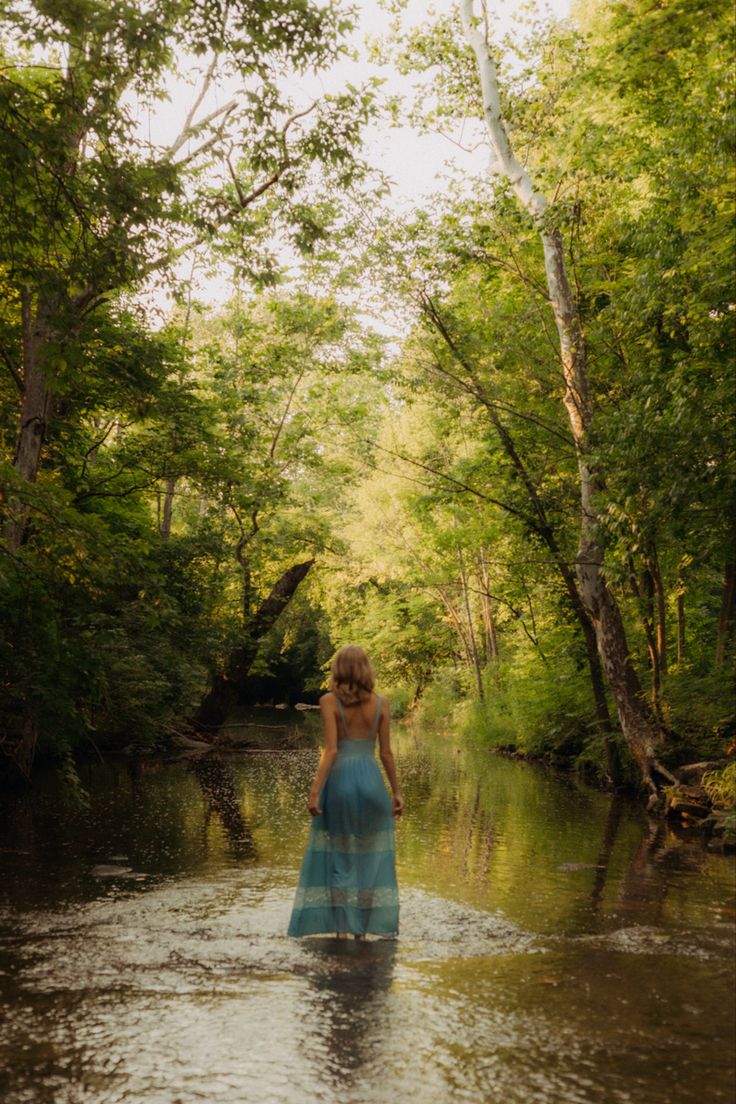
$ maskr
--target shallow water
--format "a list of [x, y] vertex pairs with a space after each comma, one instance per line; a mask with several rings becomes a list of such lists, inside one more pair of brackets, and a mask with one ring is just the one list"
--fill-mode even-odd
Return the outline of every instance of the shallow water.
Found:
[[0, 832], [0, 1096], [6, 1104], [191, 1104], [202, 1101], [230, 1104], [377, 1104], [414, 1099], [419, 1103], [662, 1104], [733, 1100], [734, 966], [734, 862], [647, 819], [638, 808], [541, 769], [407, 731], [396, 740], [408, 811], [397, 829], [402, 933], [397, 941], [290, 940], [284, 935], [309, 824], [304, 799], [317, 754], [313, 747], [284, 751], [233, 752], [166, 763], [147, 760], [86, 768], [91, 807], [82, 813], [65, 805], [51, 779], [40, 779], [33, 796], [3, 798]]

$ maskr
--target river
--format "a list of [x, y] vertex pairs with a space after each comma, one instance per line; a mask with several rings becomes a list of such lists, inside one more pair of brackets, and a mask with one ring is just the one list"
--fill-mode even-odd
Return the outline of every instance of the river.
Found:
[[[709, 854], [700, 843], [647, 818], [639, 808], [548, 770], [458, 745], [452, 733], [400, 730], [394, 742], [408, 808], [396, 834], [402, 930], [397, 941], [290, 940], [284, 935], [309, 824], [304, 800], [318, 752], [313, 744], [269, 751], [275, 728], [251, 729], [262, 748], [199, 758], [116, 760], [82, 768], [90, 804], [81, 810], [64, 799], [51, 775], [41, 775], [32, 792], [3, 797], [0, 818], [0, 1098], [7, 1104], [404, 1104], [594, 1104], [686, 1104], [734, 1099], [734, 857]], [[298, 724], [278, 713], [263, 724]]]

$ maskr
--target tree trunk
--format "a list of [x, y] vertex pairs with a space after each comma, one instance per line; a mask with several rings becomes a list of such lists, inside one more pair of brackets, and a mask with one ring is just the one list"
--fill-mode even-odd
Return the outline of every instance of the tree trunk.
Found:
[[647, 567], [652, 583], [657, 612], [656, 623], [656, 645], [660, 674], [666, 676], [668, 668], [667, 645], [666, 610], [666, 596], [656, 549], [652, 545], [647, 562]]
[[411, 714], [416, 707], [420, 699], [429, 680], [431, 672], [427, 671], [420, 674], [411, 699], [407, 708], [407, 714]]
[[469, 668], [473, 667], [472, 651], [465, 623], [453, 602], [445, 593], [441, 587], [432, 588], [431, 593], [437, 595], [444, 606], [452, 626], [456, 633], [464, 658], [465, 666]]
[[35, 757], [38, 740], [38, 730], [35, 718], [27, 707], [23, 706], [17, 715], [10, 709], [4, 718], [0, 735], [0, 784], [7, 781], [14, 783], [21, 779], [28, 782]]
[[[462, 617], [452, 600], [441, 585], [426, 585], [425, 590], [443, 606], [447, 613], [449, 622], [456, 634], [462, 651], [462, 656], [457, 657], [469, 668], [473, 668], [472, 655], [466, 627]], [[426, 576], [432, 575], [429, 567], [417, 552], [408, 542], [404, 541], [404, 545], [408, 553]]]
[[659, 800], [659, 792], [652, 776], [653, 767], [663, 770], [655, 758], [660, 735], [656, 721], [644, 698], [631, 661], [623, 620], [617, 603], [607, 584], [603, 569], [603, 552], [597, 536], [598, 522], [595, 499], [600, 480], [589, 459], [589, 435], [592, 419], [584, 337], [576, 304], [569, 284], [562, 235], [547, 217], [547, 202], [513, 152], [502, 113], [495, 64], [484, 35], [479, 32], [473, 12], [474, 0], [461, 0], [460, 13], [465, 36], [476, 57], [483, 100], [485, 121], [495, 157], [494, 172], [505, 176], [537, 228], [543, 248], [548, 291], [559, 339], [561, 367], [565, 385], [563, 398], [577, 452], [580, 487], [581, 518], [576, 568], [582, 600], [594, 626], [598, 650], [616, 705], [623, 734], [639, 767], [643, 783], [650, 792], [652, 804]]
[[660, 670], [659, 653], [653, 625], [653, 607], [654, 587], [650, 573], [646, 570], [642, 573], [640, 586], [632, 559], [629, 561], [631, 591], [636, 600], [644, 633], [651, 672], [651, 700], [655, 715], [659, 715]]
[[239, 558], [242, 570], [242, 605], [243, 623], [246, 627], [251, 618], [252, 594], [253, 588], [251, 571], [249, 562], [243, 558]]
[[163, 539], [169, 539], [171, 532], [171, 528], [173, 507], [173, 503], [177, 482], [176, 478], [171, 477], [166, 480], [166, 486], [164, 494], [162, 516], [160, 526], [160, 534]]
[[653, 766], [664, 773], [657, 761], [656, 753], [660, 737], [654, 717], [643, 696], [638, 678], [632, 664], [623, 623], [619, 607], [606, 585], [602, 572], [602, 560], [597, 546], [589, 543], [587, 555], [584, 544], [578, 567], [582, 596], [593, 622], [599, 652], [608, 683], [614, 697], [623, 734], [640, 770], [642, 779], [654, 799], [659, 797], [652, 775]]
[[294, 565], [282, 575], [267, 598], [263, 601], [251, 620], [242, 642], [229, 656], [225, 671], [213, 677], [210, 689], [204, 698], [192, 722], [195, 728], [202, 731], [214, 731], [222, 725], [236, 703], [256, 656], [260, 641], [271, 628], [288, 604], [315, 561], [311, 559], [305, 562]]
[[606, 742], [606, 753], [611, 780], [616, 781], [620, 773], [618, 766], [618, 751], [615, 744], [595, 631], [589, 615], [582, 600], [575, 572], [571, 569], [564, 556], [537, 490], [517, 451], [510, 432], [501, 420], [496, 410], [489, 408], [489, 415], [509, 458], [521, 478], [533, 507], [539, 519], [539, 524], [536, 530], [553, 557], [566, 589], [570, 603], [583, 633], [590, 678], [598, 724]]
[[684, 590], [681, 586], [678, 590], [676, 599], [677, 605], [677, 661], [678, 667], [685, 661], [685, 597]]
[[646, 566], [641, 576], [641, 591], [643, 598], [644, 620], [652, 668], [653, 684], [655, 691], [653, 699], [658, 697], [660, 686], [660, 658], [655, 627], [654, 597], [655, 593], [654, 582], [650, 571]]
[[732, 561], [726, 563], [724, 571], [724, 579], [718, 625], [715, 658], [716, 668], [724, 665], [729, 639], [733, 628], [736, 611], [736, 564]]
[[[53, 403], [53, 395], [47, 383], [41, 363], [43, 348], [49, 336], [49, 324], [47, 312], [38, 307], [34, 315], [30, 294], [24, 290], [21, 298], [22, 306], [22, 344], [23, 392], [13, 465], [18, 475], [29, 484], [35, 483], [39, 469], [41, 453]], [[24, 542], [27, 530], [28, 509], [23, 503], [10, 495], [10, 515], [6, 523], [5, 534], [7, 543], [12, 550], [17, 550]]]
[[595, 629], [584, 607], [576, 586], [574, 587], [575, 598], [570, 597], [583, 633], [590, 679], [593, 692], [598, 729], [604, 740], [608, 781], [613, 787], [620, 783], [622, 778], [622, 769], [619, 752], [608, 707], [604, 675], [599, 654]]
[[462, 550], [458, 547], [460, 578], [467, 625], [469, 652], [472, 668], [474, 673], [478, 698], [481, 704], [484, 700], [484, 689], [477, 641], [470, 604], [469, 591]]
[[[63, 302], [64, 322], [60, 327], [59, 320], [62, 304], [50, 296], [45, 298], [39, 295], [34, 308], [32, 296], [27, 288], [21, 289], [22, 391], [22, 399], [13, 465], [18, 476], [29, 485], [36, 482], [41, 460], [41, 455], [56, 397], [46, 377], [45, 354], [52, 343], [65, 340], [77, 332], [78, 327], [85, 314], [95, 302], [97, 294], [93, 288], [88, 287], [73, 298]], [[5, 527], [5, 539], [12, 550], [19, 548], [26, 540], [28, 524], [28, 506], [22, 501], [23, 495], [15, 496], [11, 493], [9, 497], [9, 515]]]
[[479, 557], [479, 577], [485, 648], [485, 659], [487, 664], [496, 664], [499, 657], [498, 640], [490, 592], [490, 581], [485, 551], [481, 549]]

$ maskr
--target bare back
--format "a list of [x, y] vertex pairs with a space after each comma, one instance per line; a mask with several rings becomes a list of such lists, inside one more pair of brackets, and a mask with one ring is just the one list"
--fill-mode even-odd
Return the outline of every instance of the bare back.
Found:
[[376, 737], [382, 717], [383, 705], [383, 698], [373, 693], [363, 700], [346, 706], [334, 693], [338, 738], [351, 740], [372, 739]]

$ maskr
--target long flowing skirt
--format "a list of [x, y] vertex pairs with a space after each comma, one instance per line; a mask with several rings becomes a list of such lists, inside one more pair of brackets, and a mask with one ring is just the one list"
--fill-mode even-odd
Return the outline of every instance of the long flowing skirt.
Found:
[[322, 791], [320, 800], [321, 814], [313, 818], [310, 835], [301, 870], [288, 934], [294, 936], [343, 931], [361, 935], [369, 934], [395, 935], [398, 931], [399, 900], [395, 869], [394, 823], [391, 800], [374, 757], [374, 740], [341, 740], [338, 745], [338, 755]]

